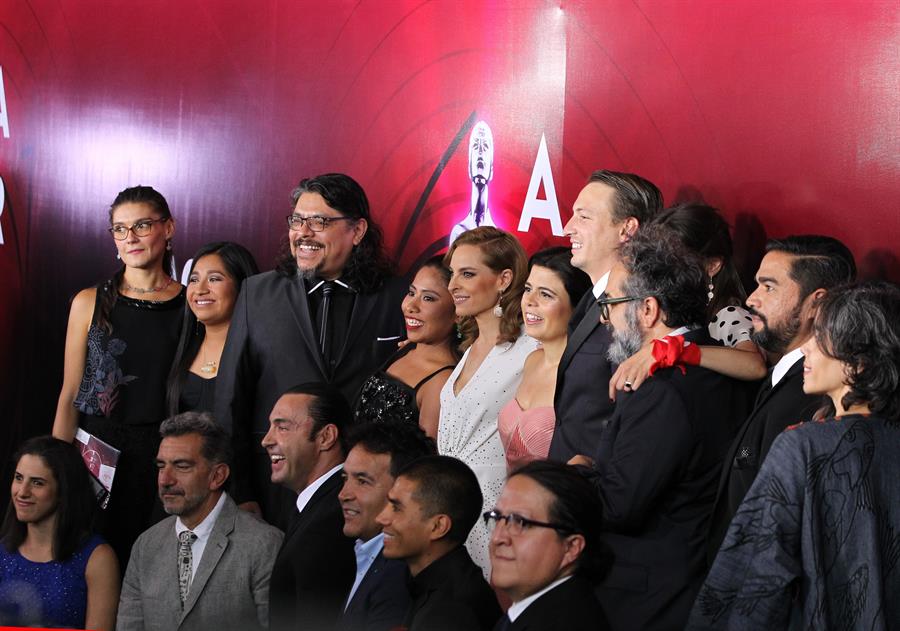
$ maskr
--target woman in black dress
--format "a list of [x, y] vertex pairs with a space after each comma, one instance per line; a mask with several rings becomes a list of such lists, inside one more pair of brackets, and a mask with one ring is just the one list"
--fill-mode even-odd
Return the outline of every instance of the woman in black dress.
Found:
[[459, 359], [455, 333], [455, 305], [447, 289], [451, 273], [443, 264], [441, 255], [426, 260], [416, 274], [401, 307], [405, 318], [408, 343], [363, 384], [355, 408], [355, 422], [379, 422], [389, 419], [418, 423], [431, 438], [436, 438], [440, 407], [440, 391]]
[[165, 416], [166, 377], [173, 358], [180, 331], [185, 289], [170, 276], [175, 223], [165, 198], [151, 187], [137, 186], [121, 191], [109, 210], [111, 236], [123, 265], [112, 278], [78, 293], [73, 300], [67, 330], [63, 380], [52, 435], [72, 443], [78, 427], [121, 450], [108, 505], [99, 531], [111, 544], [125, 568], [133, 541], [149, 524], [156, 494], [156, 473], [154, 461], [159, 443], [158, 426]]
[[202, 246], [194, 256], [187, 287], [187, 301], [180, 338], [168, 380], [167, 395], [167, 407], [169, 416], [186, 411], [201, 411], [212, 412], [217, 371], [236, 301], [244, 279], [258, 273], [258, 267], [251, 253], [240, 244], [229, 242], [215, 242]]

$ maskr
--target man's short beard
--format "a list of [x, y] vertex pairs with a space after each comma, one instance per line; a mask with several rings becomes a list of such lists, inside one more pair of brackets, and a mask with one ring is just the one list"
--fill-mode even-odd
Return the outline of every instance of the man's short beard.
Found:
[[755, 310], [751, 311], [761, 320], [763, 327], [761, 331], [752, 330], [751, 335], [751, 340], [760, 347], [773, 354], [784, 354], [788, 347], [795, 339], [801, 327], [801, 320], [802, 302], [798, 302], [783, 324], [770, 327], [767, 319]]
[[316, 278], [318, 273], [318, 266], [314, 268], [301, 268], [298, 264], [297, 271], [297, 277], [304, 280], [312, 280]]
[[625, 312], [626, 326], [624, 331], [612, 330], [612, 340], [608, 349], [607, 357], [611, 363], [618, 365], [639, 351], [643, 343], [643, 335], [637, 317], [637, 309], [628, 304]]

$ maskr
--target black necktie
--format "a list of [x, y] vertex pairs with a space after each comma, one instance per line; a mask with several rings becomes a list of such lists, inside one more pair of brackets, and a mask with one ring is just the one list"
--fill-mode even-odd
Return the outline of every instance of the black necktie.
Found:
[[323, 281], [322, 286], [322, 300], [320, 306], [320, 340], [319, 338], [321, 352], [326, 364], [330, 366], [329, 341], [329, 317], [331, 297], [334, 290], [334, 285], [333, 281]]
[[772, 383], [773, 383], [772, 377], [773, 373], [773, 369], [769, 369], [765, 378], [758, 392], [754, 405], [754, 409], [758, 408], [768, 395], [773, 387]]
[[496, 627], [497, 631], [508, 631], [511, 627], [511, 620], [508, 614], [504, 614]]

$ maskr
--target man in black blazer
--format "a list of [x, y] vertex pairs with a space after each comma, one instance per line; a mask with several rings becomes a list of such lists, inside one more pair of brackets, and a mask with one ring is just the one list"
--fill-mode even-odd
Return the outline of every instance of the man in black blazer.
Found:
[[501, 613], [494, 592], [485, 580], [480, 568], [473, 562], [463, 544], [479, 517], [483, 500], [477, 477], [464, 462], [448, 456], [429, 456], [415, 461], [400, 471], [388, 495], [388, 505], [377, 518], [384, 531], [384, 556], [391, 559], [403, 559], [408, 565], [411, 576], [410, 585], [412, 600], [401, 627], [408, 631], [487, 631], [493, 628]]
[[803, 355], [800, 347], [813, 335], [813, 323], [818, 303], [830, 288], [854, 280], [856, 269], [852, 253], [839, 241], [830, 237], [806, 235], [770, 240], [756, 276], [758, 287], [746, 301], [753, 318], [752, 340], [771, 355], [779, 358], [763, 382], [752, 411], [740, 428], [726, 456], [713, 514], [708, 546], [708, 562], [712, 562], [724, 538], [731, 520], [751, 486], [776, 436], [790, 425], [810, 420], [823, 401], [821, 397], [808, 395], [803, 392]]
[[[696, 348], [712, 343], [705, 329], [706, 277], [702, 261], [663, 228], [650, 225], [622, 249], [622, 260], [611, 272], [606, 296], [599, 303], [613, 334], [608, 356], [618, 364], [647, 344], [653, 344], [659, 364], [637, 391], [620, 395], [612, 418], [604, 429], [592, 458], [576, 457], [572, 463], [593, 465], [592, 480], [603, 508], [603, 541], [615, 554], [610, 573], [598, 584], [597, 595], [613, 630], [683, 629], [704, 575], [707, 528], [724, 455], [740, 420], [746, 415], [738, 382], [700, 366]], [[671, 352], [690, 342], [682, 354]]]
[[496, 626], [494, 631], [555, 631], [559, 629], [593, 629], [600, 631], [608, 629], [604, 613], [593, 591], [592, 581], [601, 577], [608, 567], [609, 554], [599, 537], [602, 527], [602, 508], [591, 484], [573, 466], [547, 461], [536, 461], [514, 471], [507, 481], [494, 509], [485, 515], [491, 534], [490, 550], [492, 571], [490, 582], [513, 601], [506, 614]]
[[268, 464], [265, 454], [257, 447], [268, 426], [268, 415], [279, 395], [296, 383], [317, 382], [334, 384], [351, 403], [364, 380], [394, 352], [405, 330], [400, 305], [408, 284], [393, 276], [382, 247], [382, 232], [371, 216], [367, 197], [358, 183], [345, 174], [327, 174], [302, 180], [293, 193], [293, 213], [287, 217], [288, 231], [283, 253], [276, 270], [247, 278], [240, 292], [228, 334], [217, 379], [215, 418], [234, 435], [236, 448], [235, 479], [243, 485], [234, 489], [239, 502], [257, 501], [268, 520], [284, 528], [291, 500], [268, 483]]
[[435, 443], [417, 425], [399, 421], [394, 423], [387, 422], [371, 423], [356, 427], [349, 435], [349, 449], [343, 472], [343, 486], [338, 496], [343, 510], [345, 536], [355, 539], [356, 575], [353, 586], [345, 599], [345, 608], [338, 627], [339, 631], [387, 631], [401, 624], [409, 607], [408, 568], [403, 560], [385, 558], [382, 552], [384, 536], [376, 518], [387, 505], [387, 495], [399, 471], [413, 460], [436, 453]]
[[662, 208], [662, 195], [656, 186], [637, 175], [601, 170], [594, 172], [573, 205], [574, 214], [564, 228], [572, 247], [572, 264], [588, 274], [595, 286], [576, 305], [570, 322], [568, 343], [559, 363], [554, 401], [556, 424], [549, 452], [550, 459], [566, 462], [573, 456], [597, 445], [602, 426], [612, 413], [613, 405], [607, 394], [607, 385], [613, 372], [606, 355], [610, 340], [606, 327], [601, 326], [596, 300], [605, 290], [609, 272], [617, 259], [619, 247], [633, 236], [641, 226], [649, 222]]
[[270, 582], [269, 625], [273, 631], [304, 629], [332, 629], [340, 616], [346, 596], [354, 580], [355, 566], [353, 540], [343, 535], [343, 518], [338, 496], [342, 484], [341, 471], [345, 453], [344, 434], [352, 421], [349, 405], [338, 390], [326, 384], [308, 383], [289, 389], [275, 404], [270, 417], [270, 428], [262, 442], [271, 460], [271, 482], [282, 485], [297, 494], [295, 511], [274, 565]]

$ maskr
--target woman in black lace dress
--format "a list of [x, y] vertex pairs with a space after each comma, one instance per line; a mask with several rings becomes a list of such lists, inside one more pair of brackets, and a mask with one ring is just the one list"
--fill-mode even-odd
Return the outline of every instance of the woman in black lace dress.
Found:
[[187, 285], [187, 300], [181, 333], [175, 357], [168, 380], [167, 397], [168, 416], [187, 411], [201, 411], [212, 412], [216, 378], [220, 360], [237, 298], [244, 279], [258, 273], [258, 267], [251, 253], [240, 244], [229, 242], [215, 242], [202, 246], [194, 256]]
[[135, 538], [149, 526], [156, 495], [156, 471], [154, 462], [159, 442], [158, 426], [166, 415], [165, 401], [166, 379], [180, 333], [186, 289], [170, 276], [175, 223], [165, 198], [151, 187], [137, 186], [121, 191], [109, 209], [110, 231], [122, 266], [111, 279], [77, 293], [72, 303], [66, 337], [64, 375], [52, 435], [72, 443], [78, 427], [121, 450], [108, 504], [100, 529], [125, 567]]
[[427, 260], [417, 272], [401, 307], [405, 318], [408, 343], [363, 384], [355, 408], [355, 422], [381, 422], [387, 419], [418, 423], [430, 437], [436, 438], [440, 407], [439, 394], [459, 358], [456, 347], [455, 324], [455, 305], [447, 289], [450, 274], [439, 255]]

